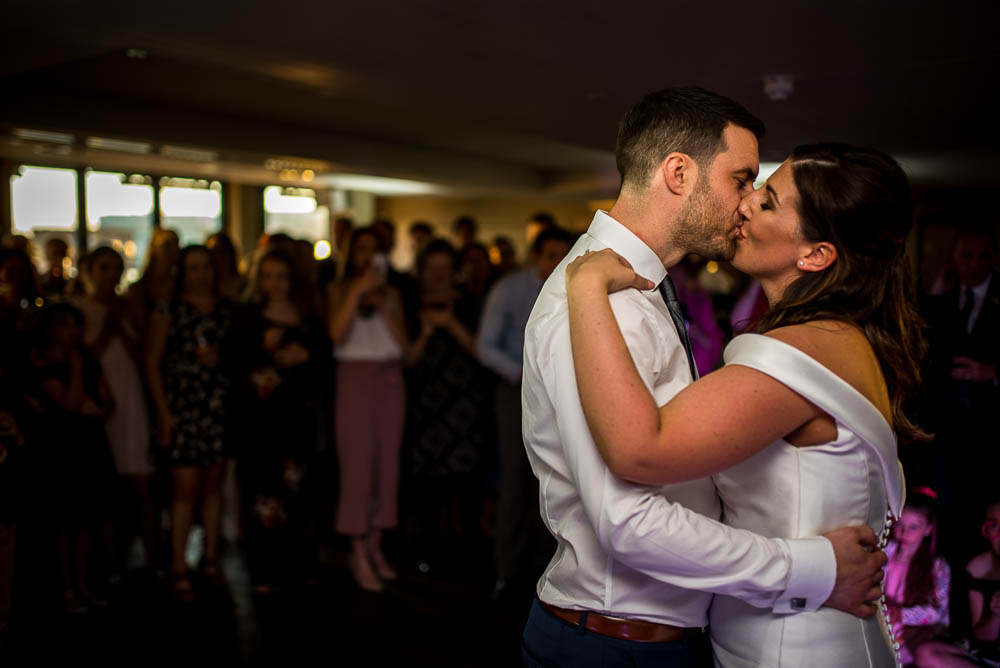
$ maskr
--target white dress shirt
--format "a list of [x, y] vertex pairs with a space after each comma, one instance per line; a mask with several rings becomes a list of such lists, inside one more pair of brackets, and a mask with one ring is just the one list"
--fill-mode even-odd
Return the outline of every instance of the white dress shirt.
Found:
[[[541, 600], [557, 606], [687, 627], [705, 626], [712, 592], [733, 595], [753, 605], [783, 612], [818, 609], [833, 590], [836, 568], [831, 544], [825, 538], [771, 539], [720, 524], [721, 504], [711, 478], [657, 488], [624, 482], [611, 474], [594, 445], [580, 404], [571, 352], [565, 280], [565, 266], [586, 251], [610, 247], [629, 261], [639, 274], [658, 284], [667, 274], [658, 256], [635, 235], [604, 212], [598, 210], [589, 229], [544, 284], [526, 328], [522, 387], [523, 433], [529, 460], [540, 482], [541, 519], [557, 539], [557, 550], [536, 588]], [[610, 295], [612, 308], [643, 381], [661, 406], [692, 381], [685, 352], [658, 290], [643, 292], [630, 289]]]

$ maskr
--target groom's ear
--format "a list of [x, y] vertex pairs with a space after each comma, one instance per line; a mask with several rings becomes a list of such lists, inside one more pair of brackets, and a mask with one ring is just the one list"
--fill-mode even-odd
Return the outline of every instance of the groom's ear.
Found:
[[691, 192], [698, 177], [698, 168], [696, 163], [689, 155], [679, 152], [673, 152], [668, 155], [661, 164], [660, 175], [667, 189], [675, 195], [683, 195]]
[[823, 271], [832, 265], [836, 260], [838, 255], [836, 248], [832, 243], [826, 242], [821, 242], [811, 245], [811, 249], [799, 260], [799, 269], [803, 271]]

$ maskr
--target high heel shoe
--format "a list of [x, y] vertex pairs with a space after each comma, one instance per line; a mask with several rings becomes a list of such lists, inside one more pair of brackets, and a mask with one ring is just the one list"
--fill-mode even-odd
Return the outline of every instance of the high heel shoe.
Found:
[[378, 576], [383, 580], [391, 581], [398, 579], [398, 573], [388, 562], [385, 557], [381, 552], [375, 552], [371, 554], [371, 561]]
[[373, 569], [371, 563], [365, 558], [359, 559], [351, 555], [348, 559], [347, 563], [353, 577], [360, 588], [365, 591], [376, 593], [384, 591], [384, 587], [379, 577]]

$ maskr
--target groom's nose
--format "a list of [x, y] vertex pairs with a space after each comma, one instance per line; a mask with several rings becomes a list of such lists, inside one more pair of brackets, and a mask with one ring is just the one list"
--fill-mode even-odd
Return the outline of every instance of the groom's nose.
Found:
[[752, 195], [748, 195], [742, 199], [737, 209], [743, 218], [749, 219], [750, 213], [749, 199]]

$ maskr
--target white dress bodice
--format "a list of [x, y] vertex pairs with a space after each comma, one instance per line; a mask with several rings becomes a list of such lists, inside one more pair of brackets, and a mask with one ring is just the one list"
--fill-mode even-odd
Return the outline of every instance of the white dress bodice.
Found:
[[[845, 381], [804, 352], [773, 338], [750, 333], [736, 337], [725, 350], [725, 363], [747, 366], [773, 377], [829, 414], [836, 421], [837, 437], [833, 442], [798, 448], [781, 439], [740, 464], [714, 476], [722, 502], [724, 523], [769, 537], [798, 538], [818, 535], [843, 526], [868, 524], [885, 543], [892, 517], [898, 517], [903, 501], [903, 480], [893, 430], [875, 406]], [[831, 608], [781, 615], [726, 596], [716, 596], [712, 605], [710, 623], [716, 665], [727, 668], [808, 666], [812, 668], [897, 666], [897, 647], [885, 620], [884, 607], [874, 619], [864, 620]]]

